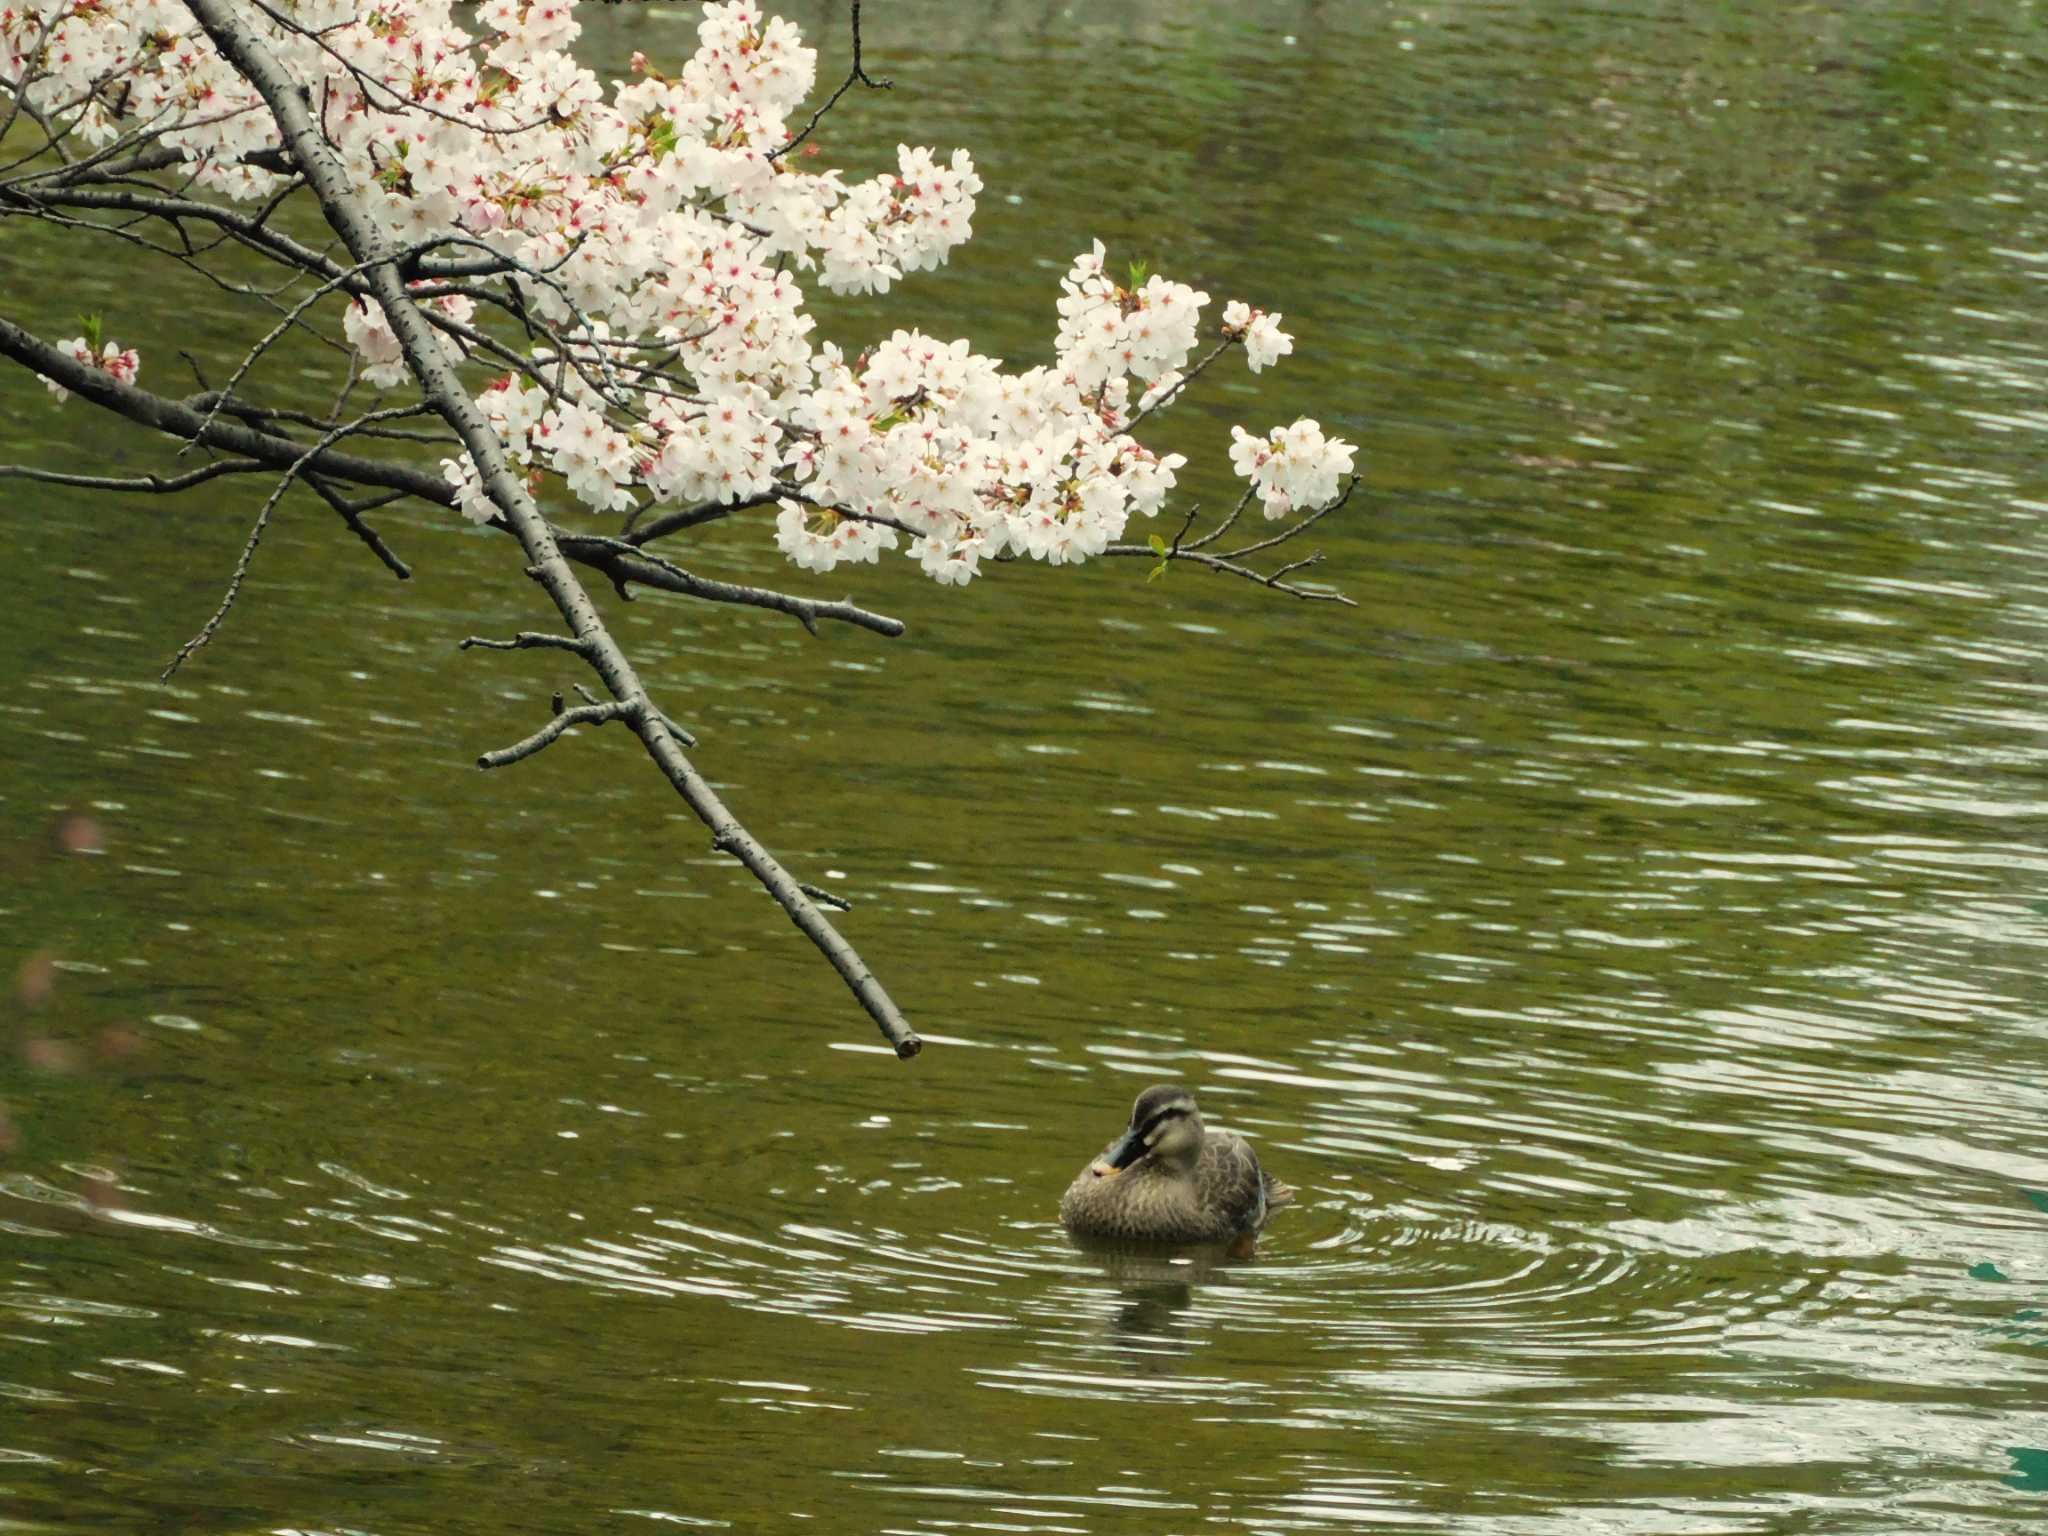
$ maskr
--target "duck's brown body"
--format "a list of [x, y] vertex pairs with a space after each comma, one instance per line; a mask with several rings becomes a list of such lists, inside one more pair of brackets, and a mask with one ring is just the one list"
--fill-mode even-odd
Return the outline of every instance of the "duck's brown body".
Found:
[[1232, 1132], [1207, 1132], [1186, 1090], [1163, 1086], [1146, 1090], [1134, 1107], [1130, 1129], [1073, 1180], [1060, 1202], [1061, 1223], [1078, 1237], [1187, 1244], [1236, 1241], [1257, 1235], [1275, 1209], [1291, 1200], [1293, 1191], [1265, 1174], [1251, 1146]]

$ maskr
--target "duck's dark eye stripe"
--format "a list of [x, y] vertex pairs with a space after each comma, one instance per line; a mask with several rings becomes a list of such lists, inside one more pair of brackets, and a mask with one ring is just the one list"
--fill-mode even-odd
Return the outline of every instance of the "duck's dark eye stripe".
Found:
[[1184, 1106], [1174, 1105], [1162, 1109], [1154, 1113], [1144, 1124], [1141, 1129], [1141, 1135], [1149, 1137], [1169, 1119], [1186, 1117], [1187, 1111]]

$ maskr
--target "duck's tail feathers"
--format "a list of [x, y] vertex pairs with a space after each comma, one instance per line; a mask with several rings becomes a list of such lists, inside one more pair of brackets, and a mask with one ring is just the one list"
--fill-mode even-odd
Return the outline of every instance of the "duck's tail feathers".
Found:
[[1292, 1204], [1297, 1196], [1297, 1187], [1280, 1182], [1269, 1175], [1264, 1178], [1264, 1190], [1267, 1207], [1272, 1209]]

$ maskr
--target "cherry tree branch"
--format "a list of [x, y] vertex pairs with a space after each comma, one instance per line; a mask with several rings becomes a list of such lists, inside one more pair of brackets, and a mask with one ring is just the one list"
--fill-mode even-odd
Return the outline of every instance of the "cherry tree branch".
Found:
[[226, 475], [261, 473], [272, 467], [257, 460], [216, 460], [180, 475], [168, 477], [152, 474], [128, 477], [90, 475], [48, 470], [36, 466], [0, 465], [0, 479], [13, 478], [77, 488], [126, 493], [174, 494]]
[[1347, 503], [1360, 481], [1354, 474], [1333, 501], [1311, 512], [1276, 533], [1222, 554], [1209, 554], [1205, 547], [1217, 541], [1236, 521], [1255, 494], [1249, 487], [1218, 527], [1191, 541], [1183, 542], [1196, 514], [1193, 509], [1171, 544], [1112, 544], [1102, 552], [1107, 556], [1150, 558], [1164, 564], [1185, 560], [1211, 570], [1248, 580], [1303, 601], [1333, 602], [1350, 607], [1358, 606], [1354, 600], [1334, 590], [1302, 586], [1283, 579], [1293, 573], [1320, 564], [1324, 557], [1319, 551], [1287, 563], [1272, 572], [1263, 572], [1243, 563], [1246, 557], [1259, 554], [1290, 541]]
[[561, 533], [557, 538], [565, 555], [607, 575], [622, 592], [628, 582], [716, 602], [734, 603], [782, 612], [797, 618], [810, 633], [817, 634], [818, 619], [842, 621], [894, 639], [905, 632], [903, 621], [846, 603], [808, 598], [695, 576], [672, 562], [644, 552], [627, 541], [598, 536]]
[[[289, 468], [306, 451], [304, 442], [222, 418], [231, 413], [223, 412], [209, 420], [205, 407], [213, 403], [210, 391], [197, 406], [120, 382], [104, 371], [88, 366], [0, 316], [0, 354], [59, 384], [81, 399], [156, 431], [231, 453], [278, 470]], [[330, 447], [317, 452], [306, 467], [340, 481], [397, 490], [449, 508], [456, 504], [454, 489], [437, 473], [419, 466], [366, 457]]]
[[[355, 298], [369, 296], [370, 288], [359, 272], [267, 226], [268, 210], [256, 215], [152, 188], [146, 191], [133, 186], [72, 188], [0, 183], [0, 216], [30, 216], [123, 239], [183, 262], [209, 281], [234, 293], [251, 292], [228, 283], [194, 258], [205, 250], [194, 250], [184, 224], [199, 223], [217, 229], [257, 255], [312, 276]], [[440, 245], [466, 243], [451, 236], [419, 242], [401, 254], [408, 281], [435, 282], [434, 295], [456, 293], [494, 305], [532, 323], [524, 308], [487, 289], [445, 281], [451, 275], [423, 254]], [[429, 312], [429, 321], [449, 336], [547, 388], [552, 388], [544, 371], [487, 332], [437, 312]], [[120, 225], [78, 219], [63, 210], [132, 214], [160, 220], [177, 232], [187, 249], [181, 252], [154, 245]], [[547, 272], [505, 257], [492, 269], [523, 273], [531, 279], [554, 286]], [[572, 358], [558, 335], [542, 326], [559, 357], [558, 367], [573, 367], [588, 380], [582, 359]], [[594, 387], [609, 395], [602, 380], [592, 380]]]
[[1103, 552], [1104, 556], [1135, 557], [1170, 561], [1190, 561], [1208, 569], [1246, 579], [1286, 595], [1305, 601], [1333, 602], [1348, 607], [1358, 607], [1354, 600], [1339, 592], [1301, 586], [1282, 579], [1289, 574], [1321, 563], [1325, 557], [1319, 552], [1290, 563], [1269, 575], [1228, 559], [1185, 547], [1162, 554], [1146, 545], [1109, 545]]
[[1228, 552], [1220, 558], [1237, 561], [1277, 546], [1298, 536], [1307, 529], [1346, 504], [1359, 483], [1359, 476], [1353, 475], [1335, 500], [1307, 514], [1295, 523], [1264, 539]]
[[324, 139], [296, 85], [251, 24], [247, 9], [228, 0], [185, 0], [221, 55], [261, 94], [331, 226], [360, 264], [426, 400], [462, 441], [492, 503], [518, 538], [532, 573], [553, 600], [574, 637], [590, 646], [589, 662], [611, 695], [616, 717], [631, 724], [649, 755], [711, 833], [714, 847], [738, 858], [840, 974], [900, 1057], [914, 1056], [923, 1044], [874, 974], [801, 885], [736, 818], [682, 750], [622, 649], [614, 641], [488, 421], [440, 350], [436, 332], [406, 290], [395, 247], [371, 218], [345, 167]]
[[412, 569], [385, 542], [378, 531], [362, 520], [362, 513], [404, 498], [404, 492], [392, 491], [352, 503], [321, 476], [301, 471], [301, 477], [342, 519], [344, 523], [400, 581], [411, 579]]
[[510, 765], [537, 754], [574, 725], [599, 725], [620, 719], [632, 719], [632, 712], [622, 703], [608, 702], [560, 710], [539, 730], [510, 747], [482, 754], [477, 758], [477, 767], [486, 770]]
[[1188, 543], [1187, 548], [1199, 550], [1221, 539], [1235, 524], [1257, 492], [1256, 486], [1248, 485], [1228, 515], [1214, 528]]
[[1132, 415], [1125, 427], [1125, 431], [1132, 431], [1147, 418], [1172, 402], [1233, 345], [1239, 344], [1239, 338], [1233, 335], [1221, 342], [1155, 398], [1145, 404]]
[[[180, 402], [116, 380], [0, 317], [0, 353], [94, 404], [156, 431], [236, 455], [248, 472], [291, 469], [308, 450], [305, 442], [246, 424], [252, 421], [290, 421], [326, 432], [338, 423], [242, 401], [216, 407], [218, 391], [207, 391]], [[760, 607], [792, 615], [815, 634], [817, 621], [845, 622], [891, 638], [905, 633], [902, 621], [845, 603], [726, 583], [695, 575], [614, 541], [584, 535], [565, 539], [567, 556], [600, 571], [618, 587], [626, 582], [705, 601]], [[316, 450], [301, 475], [324, 498], [334, 482], [377, 488], [453, 510], [459, 505], [454, 487], [440, 474], [416, 465], [365, 457], [330, 446]], [[178, 489], [228, 471], [206, 466], [188, 476], [71, 477], [23, 466], [0, 466], [0, 474], [113, 491], [153, 493]], [[381, 562], [403, 579], [411, 571], [361, 519], [378, 502], [348, 503], [330, 498], [328, 502]], [[390, 435], [410, 442], [417, 437], [373, 423], [356, 428], [356, 436]], [[496, 525], [509, 534], [513, 528], [502, 520]]]
[[727, 517], [742, 511], [775, 504], [781, 497], [780, 490], [771, 490], [729, 503], [709, 502], [686, 508], [679, 508], [630, 526], [621, 536], [624, 541], [637, 546], [644, 545], [668, 534]]

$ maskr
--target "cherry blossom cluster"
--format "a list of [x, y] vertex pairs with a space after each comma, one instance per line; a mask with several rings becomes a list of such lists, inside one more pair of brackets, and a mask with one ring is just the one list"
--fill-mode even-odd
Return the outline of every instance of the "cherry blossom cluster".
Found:
[[1279, 316], [1252, 307], [1241, 301], [1232, 301], [1226, 305], [1223, 322], [1225, 336], [1244, 342], [1249, 370], [1256, 373], [1293, 351], [1293, 337], [1279, 328]]
[[1263, 511], [1270, 520], [1326, 506], [1338, 497], [1344, 479], [1351, 474], [1355, 445], [1326, 437], [1317, 421], [1303, 417], [1287, 427], [1273, 428], [1267, 437], [1259, 438], [1239, 427], [1233, 427], [1232, 464], [1237, 473], [1249, 480], [1254, 491], [1261, 497]]
[[1200, 312], [1210, 296], [1153, 274], [1138, 287], [1123, 288], [1105, 273], [1105, 246], [1096, 240], [1090, 253], [1076, 259], [1061, 285], [1057, 346], [1065, 368], [1083, 391], [1095, 388], [1114, 375], [1129, 374], [1147, 382], [1177, 371], [1195, 345]]
[[[792, 25], [743, 0], [704, 5], [694, 54], [672, 74], [635, 55], [632, 80], [605, 87], [567, 52], [580, 31], [575, 0], [279, 0], [248, 15], [296, 79], [378, 222], [392, 240], [460, 261], [493, 254], [510, 265], [530, 314], [552, 334], [477, 394], [513, 461], [595, 512], [777, 497], [776, 544], [799, 566], [820, 571], [899, 547], [939, 581], [964, 584], [984, 559], [1013, 554], [1064, 564], [1102, 553], [1133, 516], [1158, 513], [1185, 459], [1145, 448], [1129, 428], [1183, 386], [1209, 295], [1156, 275], [1113, 276], [1099, 241], [1060, 280], [1054, 362], [1017, 373], [955, 341], [900, 330], [854, 357], [813, 341], [807, 282], [837, 293], [882, 293], [906, 275], [938, 266], [970, 235], [981, 182], [968, 155], [899, 145], [894, 168], [860, 181], [813, 167], [797, 113], [817, 82], [817, 58]], [[240, 200], [267, 196], [280, 184], [260, 158], [280, 142], [266, 107], [175, 0], [0, 0], [0, 82], [92, 149], [144, 128], [188, 156], [196, 185]], [[1275, 517], [1333, 501], [1355, 450], [1304, 419], [1259, 439], [1236, 427], [1231, 459]], [[372, 299], [347, 299], [341, 326], [367, 384], [397, 387], [408, 373], [389, 321]], [[1257, 372], [1293, 350], [1278, 315], [1230, 302], [1220, 331]], [[470, 299], [421, 284], [451, 362], [475, 355], [477, 312]], [[487, 521], [495, 511], [467, 455], [443, 464], [466, 515]]]
[[[899, 331], [852, 364], [829, 345], [819, 350], [816, 388], [795, 417], [787, 469], [806, 501], [785, 504], [778, 520], [778, 545], [798, 564], [823, 571], [843, 559], [873, 559], [903, 534], [928, 575], [959, 584], [976, 574], [981, 558], [1013, 552], [1059, 564], [1087, 559], [1120, 536], [1131, 513], [1156, 514], [1185, 459], [1180, 454], [1156, 455], [1126, 433], [1128, 381], [1121, 375], [1083, 390], [1070, 369], [1042, 367], [1011, 375], [963, 341], [941, 342], [914, 331]], [[1071, 281], [1100, 265], [1100, 249], [1076, 262]]]
[[[350, 300], [343, 313], [343, 335], [356, 350], [362, 379], [373, 387], [384, 388], [401, 384], [408, 374], [399, 343], [382, 308], [373, 299]], [[430, 308], [465, 327], [474, 317], [475, 303], [463, 294], [443, 294], [425, 300]], [[443, 354], [451, 364], [460, 363], [465, 351], [459, 338], [444, 332], [439, 338]]]
[[[57, 349], [82, 364], [106, 373], [116, 381], [125, 384], [134, 384], [140, 372], [140, 354], [135, 348], [123, 348], [113, 341], [106, 342], [96, 351], [91, 341], [81, 336], [56, 343]], [[46, 378], [42, 382], [59, 403], [69, 398], [70, 391], [56, 381]]]

